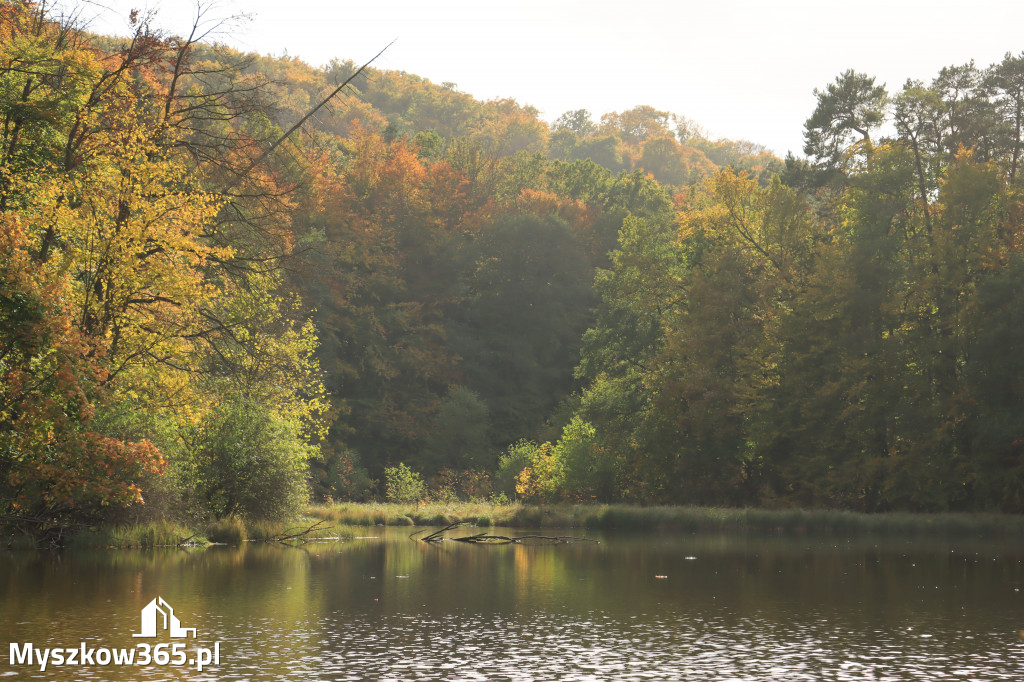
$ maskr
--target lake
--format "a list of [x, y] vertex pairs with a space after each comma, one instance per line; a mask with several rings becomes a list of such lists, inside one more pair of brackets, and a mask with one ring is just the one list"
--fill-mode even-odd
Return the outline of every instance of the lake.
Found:
[[[377, 527], [359, 531], [372, 537], [291, 547], [262, 543], [202, 549], [67, 551], [62, 553], [4, 552], [0, 555], [0, 631], [4, 636], [0, 679], [398, 680], [1001, 680], [1024, 679], [1024, 546], [990, 541], [855, 539], [588, 532], [599, 544], [476, 546], [450, 542], [430, 544], [408, 539], [409, 529]], [[10, 663], [10, 641], [23, 657], [30, 642], [33, 656], [48, 648], [103, 659], [100, 649], [145, 649], [153, 658], [161, 646], [186, 665], [51, 665]], [[184, 628], [196, 628], [195, 637], [171, 638], [159, 614], [157, 637], [144, 637], [143, 609], [159, 595]], [[220, 662], [199, 672], [192, 663], [216, 647]]]

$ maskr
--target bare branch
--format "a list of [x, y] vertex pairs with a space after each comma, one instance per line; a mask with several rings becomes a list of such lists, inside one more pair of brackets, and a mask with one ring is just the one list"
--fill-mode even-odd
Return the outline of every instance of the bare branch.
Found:
[[283, 134], [252, 162], [248, 168], [237, 176], [224, 190], [225, 193], [254, 169], [281, 144], [340, 92], [388, 49], [395, 41], [393, 40], [372, 58], [361, 66], [358, 70], [346, 79], [315, 107], [308, 112], [287, 131]]

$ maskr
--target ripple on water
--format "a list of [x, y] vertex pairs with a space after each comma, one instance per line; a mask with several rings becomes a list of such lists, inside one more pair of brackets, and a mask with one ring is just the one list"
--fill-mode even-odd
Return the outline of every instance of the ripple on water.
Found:
[[[686, 537], [666, 546], [624, 545], [616, 555], [614, 545], [482, 553], [479, 548], [424, 548], [402, 536], [397, 544], [373, 543], [338, 560], [335, 554], [251, 547], [244, 552], [208, 552], [183, 561], [177, 553], [162, 564], [143, 554], [123, 569], [95, 569], [88, 581], [97, 599], [79, 603], [72, 619], [62, 601], [75, 594], [57, 587], [80, 580], [89, 563], [45, 564], [46, 581], [35, 563], [15, 558], [7, 562], [8, 591], [0, 601], [0, 628], [40, 643], [105, 642], [113, 622], [128, 639], [139, 618], [134, 604], [111, 616], [106, 603], [138, 589], [167, 596], [200, 630], [204, 643], [222, 642], [223, 665], [202, 675], [153, 667], [116, 672], [102, 668], [33, 671], [0, 667], [0, 676], [16, 671], [17, 679], [368, 680], [486, 680], [490, 681], [607, 680], [666, 682], [674, 680], [1013, 680], [1024, 679], [1024, 642], [1019, 635], [1024, 563], [978, 568], [974, 559], [918, 551], [913, 557], [869, 548], [813, 553], [784, 545], [767, 552], [724, 549], [718, 554]], [[919, 594], [920, 555], [929, 560], [928, 585], [945, 578], [945, 589]]]
[[[570, 621], [560, 614], [518, 614], [514, 618], [462, 614], [439, 619], [393, 616], [370, 619], [333, 617], [313, 627], [331, 635], [320, 638], [319, 648], [291, 661], [288, 673], [313, 679], [352, 680], [603, 680], [799, 680], [1020, 679], [1022, 647], [995, 634], [973, 633], [972, 647], [951, 651], [947, 645], [909, 633], [849, 632], [818, 622], [787, 628], [755, 618], [720, 624], [705, 615], [702, 620], [682, 618], [637, 621], [596, 618]], [[260, 676], [260, 666], [255, 664], [248, 670], [235, 665], [223, 679], [248, 679]], [[295, 630], [280, 636], [296, 637]]]
[[[705, 613], [699, 618], [685, 616], [618, 620], [597, 614], [573, 620], [562, 614], [548, 613], [493, 616], [465, 613], [438, 618], [396, 615], [370, 617], [333, 614], [317, 621], [289, 622], [289, 628], [253, 630], [246, 636], [225, 640], [223, 647], [231, 652], [231, 665], [195, 679], [242, 680], [270, 679], [415, 681], [419, 680], [566, 681], [736, 680], [837, 681], [931, 679], [974, 680], [1020, 680], [1024, 645], [995, 633], [970, 633], [970, 646], [954, 649], [936, 638], [923, 638], [916, 632], [847, 631], [820, 620], [788, 627], [760, 618], [718, 619]], [[166, 671], [140, 670], [143, 679], [165, 679]], [[80, 668], [76, 679], [103, 679], [102, 675]]]

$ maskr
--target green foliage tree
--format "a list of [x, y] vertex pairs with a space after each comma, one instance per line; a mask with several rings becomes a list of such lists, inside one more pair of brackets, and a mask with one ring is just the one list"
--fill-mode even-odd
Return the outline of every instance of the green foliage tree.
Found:
[[969, 451], [975, 453], [970, 474], [960, 483], [969, 485], [978, 499], [977, 507], [1016, 514], [1024, 510], [1024, 421], [1019, 407], [1024, 399], [1024, 387], [1020, 353], [1014, 352], [1024, 341], [1024, 291], [1021, 286], [1024, 264], [1021, 254], [1016, 252], [1004, 268], [985, 277], [970, 305], [964, 324], [977, 331], [965, 351], [969, 360], [964, 369], [965, 393], [973, 402], [965, 412], [968, 419], [962, 434], [969, 439]]
[[[815, 89], [814, 94], [817, 99], [817, 107], [805, 123], [805, 140], [804, 153], [814, 158], [821, 167], [832, 169], [845, 169], [848, 164], [843, 160], [851, 142], [870, 142], [870, 133], [883, 122], [887, 96], [884, 86], [876, 85], [873, 77], [850, 70], [846, 71], [823, 90]], [[854, 135], [860, 135], [859, 141], [855, 139]]]
[[1021, 162], [1022, 146], [1024, 142], [1024, 53], [1017, 56], [1007, 53], [1002, 61], [991, 68], [988, 77], [988, 83], [997, 93], [994, 100], [995, 109], [1005, 134], [1007, 152], [1009, 156], [1009, 164], [1008, 177], [1011, 184], [1015, 183]]
[[207, 510], [219, 518], [235, 515], [252, 519], [279, 519], [293, 517], [308, 499], [307, 466], [314, 449], [302, 438], [300, 427], [277, 416], [257, 402], [239, 396], [227, 400], [213, 409], [203, 423], [185, 436], [185, 459], [174, 464], [179, 480], [189, 492], [198, 509]]
[[504, 494], [510, 499], [515, 499], [517, 482], [523, 471], [530, 466], [533, 460], [533, 454], [539, 445], [531, 441], [523, 439], [509, 445], [505, 453], [500, 456], [494, 482], [495, 488], [498, 492]]
[[425, 438], [425, 450], [422, 459], [426, 472], [435, 472], [445, 468], [454, 470], [477, 469], [492, 471], [496, 464], [490, 440], [489, 412], [479, 395], [461, 385], [449, 389], [448, 394], [441, 404], [432, 421], [430, 434]]
[[642, 155], [638, 163], [639, 167], [650, 173], [662, 184], [676, 186], [687, 184], [691, 176], [685, 153], [682, 147], [671, 136], [647, 139], [642, 146]]
[[395, 466], [385, 468], [384, 472], [386, 487], [386, 497], [389, 502], [405, 504], [418, 502], [423, 499], [425, 492], [425, 485], [419, 473], [412, 470], [403, 463], [399, 463]]
[[552, 452], [558, 470], [562, 472], [561, 491], [562, 498], [580, 501], [614, 501], [619, 493], [618, 461], [608, 449], [601, 444], [593, 425], [583, 421], [579, 416], [574, 416], [564, 429]]
[[593, 135], [579, 140], [572, 152], [572, 159], [579, 160], [589, 159], [615, 173], [628, 169], [628, 163], [624, 158], [624, 148], [621, 138], [614, 134]]
[[591, 134], [595, 131], [596, 127], [592, 119], [591, 112], [585, 109], [578, 109], [563, 113], [552, 125], [552, 130], [556, 132], [563, 130], [569, 131], [578, 137], [585, 137]]
[[947, 159], [952, 160], [962, 147], [974, 150], [978, 157], [988, 161], [999, 154], [999, 148], [1004, 144], [991, 98], [991, 85], [986, 73], [977, 68], [973, 60], [965, 64], [944, 67], [932, 82], [931, 89], [937, 92], [942, 101], [939, 141]]
[[456, 352], [462, 357], [467, 387], [476, 392], [487, 405], [492, 425], [492, 440], [501, 446], [538, 429], [547, 413], [572, 389], [572, 365], [578, 353], [579, 338], [588, 316], [590, 300], [590, 271], [582, 249], [565, 222], [553, 217], [522, 215], [496, 223], [476, 245], [475, 269], [467, 280], [468, 296], [461, 313], [461, 325], [451, 339]]

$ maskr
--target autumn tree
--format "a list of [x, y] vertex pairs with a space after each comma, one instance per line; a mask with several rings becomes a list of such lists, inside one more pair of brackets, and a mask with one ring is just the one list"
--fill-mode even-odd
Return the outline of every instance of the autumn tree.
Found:
[[[142, 476], [163, 469], [162, 453], [176, 472], [181, 446], [173, 427], [156, 429], [158, 421], [184, 427], [198, 423], [227, 390], [244, 390], [294, 427], [293, 437], [307, 442], [317, 430], [316, 370], [309, 364], [311, 336], [280, 331], [291, 325], [275, 298], [280, 281], [265, 271], [240, 267], [236, 254], [254, 255], [258, 249], [231, 240], [238, 235], [220, 215], [223, 205], [246, 209], [246, 200], [210, 191], [202, 182], [220, 174], [211, 168], [210, 128], [233, 124], [232, 96], [244, 99], [250, 88], [215, 90], [204, 79], [227, 71], [197, 65], [190, 54], [196, 38], [166, 38], [151, 28], [145, 17], [133, 14], [135, 33], [120, 46], [96, 46], [74, 27], [50, 19], [42, 7], [4, 5], [2, 18], [3, 44], [3, 179], [0, 203], [5, 224], [12, 226], [9, 259], [15, 266], [3, 295], [16, 297], [26, 282], [35, 280], [45, 298], [58, 297], [39, 308], [30, 335], [42, 334], [19, 369], [38, 376], [25, 385], [54, 386], [44, 375], [54, 372], [66, 400], [74, 395], [75, 408], [47, 399], [31, 424], [23, 419], [40, 395], [14, 390], [8, 428], [17, 438], [4, 451], [11, 462], [31, 463], [32, 477], [10, 465], [7, 502], [21, 514], [60, 514], [78, 519], [97, 506], [144, 501], [139, 486]], [[244, 134], [217, 138], [225, 158], [245, 159]], [[66, 481], [76, 476], [81, 492], [69, 494]], [[51, 365], [32, 359], [36, 351], [51, 357]], [[32, 490], [32, 511], [21, 496]], [[109, 481], [97, 480], [96, 461]], [[19, 335], [9, 348], [25, 347]], [[150, 420], [132, 418], [133, 413], [151, 415]], [[264, 236], [282, 235], [271, 228]]]

